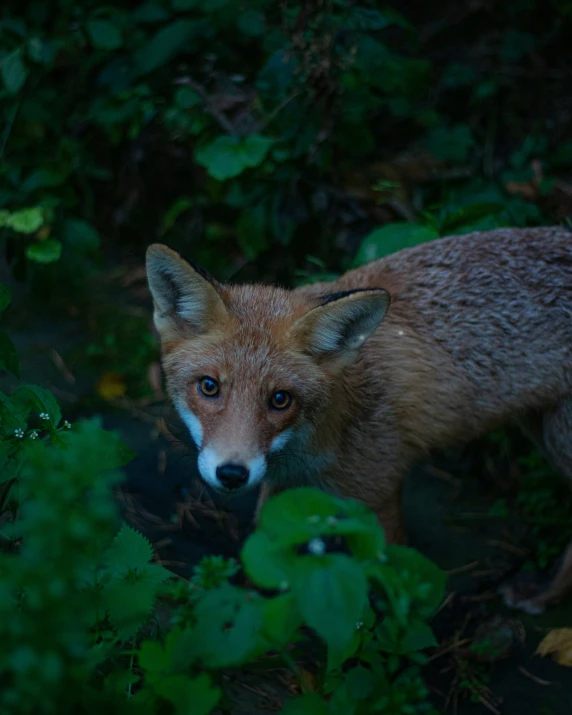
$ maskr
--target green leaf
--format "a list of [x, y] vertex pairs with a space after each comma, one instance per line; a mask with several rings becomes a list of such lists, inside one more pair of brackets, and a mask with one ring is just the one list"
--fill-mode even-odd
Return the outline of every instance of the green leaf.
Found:
[[414, 618], [410, 619], [405, 627], [401, 626], [398, 620], [388, 615], [376, 630], [376, 634], [380, 648], [385, 652], [398, 655], [407, 655], [421, 651], [427, 648], [436, 646], [437, 642], [433, 632], [429, 625], [419, 618]]
[[132, 528], [124, 524], [111, 545], [106, 554], [105, 561], [108, 568], [115, 573], [122, 576], [132, 570], [144, 570], [152, 560], [154, 554], [152, 546], [148, 539], [139, 532]]
[[100, 239], [99, 232], [88, 222], [82, 219], [71, 218], [66, 219], [62, 227], [62, 239], [64, 243], [83, 252], [90, 253], [94, 252], [100, 247]]
[[12, 341], [6, 333], [0, 331], [0, 370], [6, 370], [10, 372], [18, 378], [20, 377], [20, 362], [18, 353]]
[[404, 248], [409, 248], [435, 239], [440, 236], [434, 229], [409, 223], [392, 223], [375, 230], [364, 238], [354, 261], [353, 266], [362, 265], [386, 256]]
[[42, 209], [38, 207], [34, 207], [13, 212], [6, 219], [5, 224], [10, 228], [18, 233], [31, 234], [36, 232], [44, 223], [44, 217]]
[[233, 136], [220, 136], [210, 144], [198, 150], [195, 157], [198, 164], [205, 167], [210, 176], [221, 181], [237, 176], [247, 168], [251, 168], [260, 164], [264, 159], [274, 140], [258, 135], [252, 135], [243, 140]]
[[263, 631], [273, 647], [284, 647], [293, 641], [297, 630], [303, 624], [296, 605], [295, 597], [291, 594], [287, 593], [266, 600], [264, 607], [263, 622]]
[[150, 41], [134, 54], [135, 69], [137, 74], [146, 74], [151, 72], [167, 62], [183, 48], [191, 37], [196, 27], [195, 23], [181, 19], [173, 22], [159, 30]]
[[341, 649], [347, 646], [354, 636], [357, 624], [362, 619], [367, 600], [368, 587], [366, 578], [360, 565], [344, 554], [330, 554], [322, 556], [304, 556], [297, 562], [293, 588], [293, 592], [297, 600], [298, 608], [306, 624], [315, 630], [327, 644], [337, 649]]
[[328, 715], [329, 710], [325, 701], [316, 694], [310, 693], [293, 699], [288, 700], [284, 706], [280, 711], [281, 715]]
[[448, 162], [456, 164], [464, 162], [468, 157], [469, 152], [474, 145], [474, 139], [470, 127], [464, 124], [460, 124], [449, 127], [440, 125], [431, 130], [423, 143], [424, 147], [439, 161]]
[[239, 665], [267, 649], [268, 645], [261, 633], [265, 603], [263, 598], [255, 592], [248, 592], [225, 583], [219, 588], [210, 590], [197, 602], [194, 613], [196, 620], [194, 631], [196, 648], [204, 665], [210, 668], [218, 668]]
[[113, 624], [118, 631], [121, 638], [125, 639], [135, 634], [146, 619], [152, 609], [160, 587], [169, 575], [165, 568], [151, 564], [138, 573], [134, 579], [128, 578], [119, 579], [115, 578], [104, 585], [102, 594], [103, 602]]
[[6, 309], [11, 302], [12, 298], [11, 290], [8, 286], [4, 284], [0, 284], [0, 312]]
[[219, 700], [221, 693], [220, 689], [213, 687], [209, 676], [204, 673], [192, 679], [187, 675], [170, 675], [155, 686], [156, 692], [174, 705], [176, 715], [209, 715]]
[[56, 399], [50, 391], [36, 385], [29, 385], [25, 384], [18, 387], [11, 396], [12, 401], [17, 407], [21, 414], [29, 415], [31, 411], [39, 415], [43, 413], [49, 415], [49, 420], [43, 423], [54, 428], [57, 427], [61, 419], [61, 413], [59, 405]]
[[53, 239], [48, 239], [41, 241], [37, 241], [27, 246], [26, 251], [26, 257], [38, 263], [47, 264], [57, 261], [60, 257], [62, 252], [62, 244], [59, 240]]
[[238, 13], [237, 24], [238, 29], [245, 35], [253, 37], [258, 37], [264, 34], [265, 30], [265, 19], [263, 13], [253, 9], [247, 9], [242, 12]]
[[122, 33], [119, 28], [110, 21], [95, 19], [87, 22], [86, 27], [91, 43], [96, 49], [109, 50], [114, 50], [120, 48], [123, 43]]
[[241, 556], [246, 572], [257, 586], [265, 588], [286, 588], [290, 585], [292, 572], [295, 562], [294, 554], [287, 548], [271, 539], [263, 531], [258, 530], [249, 536], [244, 545]]
[[28, 75], [28, 71], [22, 61], [22, 53], [21, 49], [17, 49], [4, 57], [0, 62], [0, 70], [4, 84], [9, 93], [14, 94], [18, 92], [23, 86]]

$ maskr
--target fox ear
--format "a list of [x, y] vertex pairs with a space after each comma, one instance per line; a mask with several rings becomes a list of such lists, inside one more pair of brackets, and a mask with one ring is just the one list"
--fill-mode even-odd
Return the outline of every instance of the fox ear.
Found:
[[323, 296], [319, 305], [312, 309], [296, 322], [294, 328], [296, 336], [301, 340], [306, 351], [318, 357], [340, 360], [344, 363], [351, 362], [357, 350], [371, 335], [382, 321], [390, 305], [390, 294], [383, 289], [370, 288], [344, 292]]
[[147, 277], [154, 304], [154, 322], [162, 341], [201, 334], [206, 332], [218, 322], [223, 321], [227, 314], [226, 308], [218, 290], [218, 285], [203, 269], [193, 266], [182, 258], [176, 252], [161, 244], [153, 244], [147, 249], [146, 260]]

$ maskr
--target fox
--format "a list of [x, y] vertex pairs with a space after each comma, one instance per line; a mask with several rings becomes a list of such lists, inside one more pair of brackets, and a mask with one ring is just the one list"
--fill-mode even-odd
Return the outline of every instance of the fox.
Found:
[[[509, 421], [517, 421], [528, 436], [535, 441], [562, 476], [572, 481], [572, 233], [565, 227], [505, 228], [445, 237], [402, 250], [349, 271], [337, 279], [288, 289], [270, 285], [221, 283], [201, 267], [160, 243], [147, 247], [146, 270], [168, 394], [197, 447], [199, 475], [211, 487], [228, 495], [259, 488], [257, 515], [267, 498], [290, 487], [309, 485], [339, 496], [360, 500], [375, 512], [389, 543], [406, 544], [401, 501], [404, 477], [413, 465], [427, 459], [432, 452], [475, 439]], [[549, 586], [526, 591], [508, 582], [500, 589], [506, 605], [535, 615], [565, 597], [572, 588], [572, 540]]]

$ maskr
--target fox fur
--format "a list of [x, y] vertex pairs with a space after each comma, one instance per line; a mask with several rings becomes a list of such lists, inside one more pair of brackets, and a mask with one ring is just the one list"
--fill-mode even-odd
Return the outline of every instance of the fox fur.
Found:
[[[534, 438], [563, 476], [572, 480], [572, 232], [558, 228], [502, 229], [445, 238], [402, 251], [350, 271], [337, 280], [288, 290], [266, 285], [227, 285], [219, 282], [166, 247], [156, 244], [148, 247], [147, 268], [168, 391], [199, 449], [199, 469], [205, 481], [222, 490], [217, 477], [220, 464], [242, 464], [248, 477], [241, 489], [261, 485], [260, 503], [274, 492], [306, 483], [340, 495], [360, 499], [375, 510], [390, 542], [404, 541], [400, 498], [404, 476], [412, 463], [422, 460], [433, 450], [468, 441], [514, 418]], [[504, 591], [507, 603], [537, 613], [572, 587], [572, 543], [549, 590], [523, 600], [509, 590]], [[268, 399], [277, 391], [288, 391], [292, 403], [285, 409], [271, 409]], [[200, 394], [200, 379], [214, 378], [219, 391], [214, 399]]]

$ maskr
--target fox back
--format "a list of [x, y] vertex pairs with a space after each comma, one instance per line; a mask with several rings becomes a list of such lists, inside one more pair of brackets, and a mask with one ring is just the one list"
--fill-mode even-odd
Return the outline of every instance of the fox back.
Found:
[[408, 249], [349, 272], [334, 282], [307, 286], [291, 291], [264, 285], [224, 285], [164, 246], [154, 245], [148, 249], [147, 268], [169, 394], [199, 449], [199, 473], [218, 490], [233, 491], [265, 483], [269, 491], [309, 482], [344, 495], [360, 498], [379, 510], [393, 492], [407, 465], [433, 449], [473, 437], [511, 418], [547, 409], [572, 392], [572, 233], [562, 228], [532, 229], [504, 229], [442, 239]]

